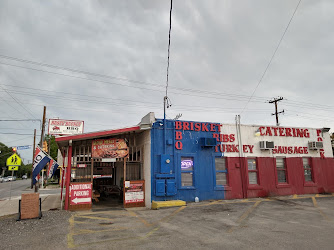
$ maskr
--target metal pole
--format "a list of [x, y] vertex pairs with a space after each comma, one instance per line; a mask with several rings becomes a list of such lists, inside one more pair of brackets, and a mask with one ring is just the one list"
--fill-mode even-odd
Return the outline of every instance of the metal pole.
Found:
[[166, 126], [167, 128], [166, 119], [166, 108], [167, 94], [164, 98], [164, 125], [163, 123], [164, 129], [164, 138], [163, 136], [164, 140], [163, 144], [164, 148], [164, 153], [165, 155], [167, 150], [165, 149], [167, 148], [166, 143]]
[[276, 126], [279, 126], [278, 119], [278, 113], [277, 106], [277, 102], [275, 102], [275, 110], [276, 122]]
[[68, 160], [66, 172], [66, 185], [65, 202], [65, 210], [68, 210], [69, 208], [70, 201], [69, 200], [69, 196], [70, 192], [69, 191], [71, 179], [71, 173], [72, 155], [72, 141], [70, 141], [70, 146], [68, 148]]
[[12, 185], [14, 173], [14, 170], [12, 170], [12, 178], [10, 186], [10, 196], [9, 200], [11, 200], [11, 195]]
[[[42, 148], [43, 147], [42, 143], [43, 143], [44, 132], [45, 122], [46, 110], [46, 106], [44, 106], [43, 113], [43, 118], [42, 122], [41, 135], [39, 146]], [[38, 192], [38, 187], [39, 183], [36, 182], [35, 187], [35, 192]], [[43, 180], [42, 181], [43, 183]]]

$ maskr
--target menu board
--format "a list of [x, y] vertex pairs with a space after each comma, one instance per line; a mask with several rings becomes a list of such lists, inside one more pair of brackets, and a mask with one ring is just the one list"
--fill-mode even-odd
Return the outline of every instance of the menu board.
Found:
[[124, 203], [126, 207], [126, 205], [133, 206], [144, 206], [145, 199], [144, 194], [144, 183], [146, 183], [142, 180], [138, 180], [140, 181], [125, 181], [124, 184], [124, 188], [125, 192], [124, 197]]

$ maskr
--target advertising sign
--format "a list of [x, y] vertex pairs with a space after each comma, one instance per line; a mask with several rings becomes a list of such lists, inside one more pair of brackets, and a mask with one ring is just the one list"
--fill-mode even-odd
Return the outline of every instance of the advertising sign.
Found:
[[144, 203], [144, 181], [125, 181], [124, 184], [125, 189], [124, 202], [125, 204], [138, 203]]
[[70, 188], [70, 195], [71, 195], [70, 199], [70, 203], [71, 205], [86, 204], [91, 204], [92, 198], [92, 183], [71, 183]]
[[92, 157], [95, 158], [120, 158], [127, 157], [129, 152], [128, 146], [127, 145], [124, 139], [120, 139], [114, 138], [112, 139], [102, 139], [94, 140], [92, 143]]
[[69, 135], [82, 134], [84, 130], [84, 121], [72, 120], [53, 119], [49, 119], [49, 123], [48, 130], [49, 135]]

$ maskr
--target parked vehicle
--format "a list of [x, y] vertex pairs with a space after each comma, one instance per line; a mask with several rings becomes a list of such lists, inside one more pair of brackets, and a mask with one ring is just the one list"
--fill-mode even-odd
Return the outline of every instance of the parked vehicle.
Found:
[[23, 181], [25, 179], [27, 179], [27, 175], [23, 175], [22, 177]]
[[4, 182], [3, 181], [3, 177], [1, 175], [0, 177], [0, 183]]
[[3, 177], [3, 182], [8, 182], [9, 181], [8, 177]]
[[13, 176], [13, 181], [16, 181], [16, 176]]
[[8, 180], [9, 181], [13, 181], [13, 176], [7, 176]]

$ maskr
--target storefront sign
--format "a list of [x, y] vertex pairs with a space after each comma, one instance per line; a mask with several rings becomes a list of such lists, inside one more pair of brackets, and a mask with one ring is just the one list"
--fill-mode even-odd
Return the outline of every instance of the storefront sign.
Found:
[[115, 138], [111, 139], [104, 139], [94, 140], [92, 143], [92, 157], [95, 158], [123, 158], [128, 156], [129, 150], [127, 145], [124, 139], [118, 139]]
[[308, 129], [293, 128], [277, 127], [259, 127], [259, 131], [261, 136], [276, 136], [295, 137], [302, 137], [309, 138], [310, 136]]
[[90, 183], [71, 183], [70, 188], [70, 195], [71, 195], [70, 199], [70, 203], [71, 205], [86, 204], [91, 204], [92, 198], [92, 184]]
[[187, 160], [182, 160], [181, 163], [181, 169], [188, 169], [193, 167], [193, 160], [189, 159], [185, 159]]
[[50, 120], [49, 118], [49, 122], [48, 131], [49, 135], [69, 135], [82, 134], [84, 130], [84, 121], [72, 120], [51, 119]]
[[86, 168], [87, 166], [87, 164], [77, 164], [77, 168]]
[[144, 181], [125, 181], [124, 185], [125, 187], [124, 203], [126, 204], [137, 203], [144, 203]]

